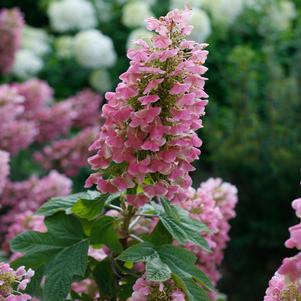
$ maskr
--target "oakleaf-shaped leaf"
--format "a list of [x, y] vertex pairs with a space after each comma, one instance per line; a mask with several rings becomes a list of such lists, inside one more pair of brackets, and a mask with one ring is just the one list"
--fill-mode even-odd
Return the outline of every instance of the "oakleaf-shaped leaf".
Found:
[[201, 234], [205, 232], [208, 232], [208, 228], [202, 223], [198, 221], [191, 218], [188, 212], [183, 209], [172, 204], [168, 201], [164, 199], [161, 199], [162, 205], [163, 206], [153, 203], [153, 206], [157, 215], [159, 216], [160, 220], [164, 226], [176, 241], [183, 245], [188, 242], [194, 243], [204, 249], [209, 251], [209, 246], [207, 241], [203, 238]]
[[88, 191], [69, 195], [65, 197], [56, 197], [52, 198], [47, 202], [42, 205], [37, 211], [36, 213], [40, 215], [49, 216], [50, 216], [60, 211], [63, 211], [69, 214], [71, 213], [71, 209], [76, 202], [81, 199], [87, 200], [91, 200], [96, 199], [100, 196], [100, 193], [96, 191], [92, 191], [88, 190]]
[[70, 289], [72, 281], [75, 276], [79, 276], [84, 277], [86, 269], [88, 260], [87, 254], [89, 245], [87, 240], [82, 240], [60, 251], [47, 266], [46, 273], [46, 280], [43, 295], [43, 301], [53, 301], [64, 300], [68, 293]]
[[[177, 279], [177, 283], [181, 286], [186, 293], [189, 301], [194, 301], [198, 300], [207, 301], [209, 300], [207, 295], [206, 290], [213, 290], [213, 286], [207, 276], [194, 265], [197, 259], [195, 255], [186, 249], [170, 245], [157, 246], [149, 242], [145, 242], [130, 247], [121, 253], [117, 258], [118, 259], [123, 261], [142, 262], [146, 262], [146, 276], [148, 280], [155, 281], [165, 281], [171, 277]], [[160, 276], [160, 266], [162, 271]]]
[[119, 240], [119, 238], [114, 226], [115, 220], [113, 217], [107, 216], [102, 216], [101, 218], [96, 221], [91, 231], [91, 233], [90, 240], [92, 245], [96, 245], [103, 244], [107, 246], [113, 251], [120, 253], [123, 249], [121, 244]]
[[107, 204], [118, 198], [121, 195], [118, 193], [116, 194], [111, 194], [113, 195], [105, 194], [99, 195], [95, 198], [81, 198], [73, 205], [71, 210], [73, 214], [81, 218], [86, 219], [90, 221], [94, 219], [98, 216], [99, 216], [102, 211], [103, 207]]
[[170, 279], [171, 275], [171, 271], [169, 267], [164, 263], [161, 261], [159, 257], [156, 257], [152, 259], [147, 261], [146, 266], [146, 271], [148, 279], [148, 280], [153, 281], [157, 281], [162, 282], [167, 280]]
[[29, 231], [22, 233], [14, 238], [11, 242], [11, 247], [14, 251], [26, 254], [14, 262], [12, 266], [21, 265], [37, 269], [45, 265], [44, 274], [46, 277], [45, 285], [43, 291], [43, 301], [63, 301], [69, 292], [71, 283], [75, 277], [83, 277], [87, 268], [88, 256], [88, 240], [83, 231], [80, 223], [75, 217], [59, 212], [52, 216], [47, 217], [45, 221], [48, 231], [44, 233]]

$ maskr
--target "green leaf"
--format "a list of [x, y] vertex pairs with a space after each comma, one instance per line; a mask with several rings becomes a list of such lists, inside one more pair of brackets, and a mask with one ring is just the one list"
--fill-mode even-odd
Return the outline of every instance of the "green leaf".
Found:
[[37, 211], [36, 213], [40, 215], [49, 216], [50, 216], [60, 211], [63, 211], [69, 214], [71, 213], [71, 209], [76, 202], [80, 199], [84, 199], [89, 200], [98, 198], [100, 195], [100, 193], [96, 191], [89, 191], [89, 190], [86, 192], [82, 192], [74, 194], [64, 197], [56, 197], [52, 198], [47, 202], [42, 205]]
[[130, 247], [122, 252], [117, 258], [118, 259], [122, 261], [141, 262], [139, 261], [146, 262], [150, 257], [155, 256], [156, 258], [156, 251], [153, 244], [149, 242], [145, 242], [143, 243], [137, 244]]
[[73, 206], [71, 210], [73, 214], [81, 218], [86, 219], [90, 221], [94, 219], [100, 214], [103, 209], [105, 202], [108, 197], [108, 195], [104, 194], [105, 195], [100, 195], [99, 197], [92, 199], [86, 199], [82, 198], [77, 201]]
[[148, 280], [157, 281], [165, 281], [171, 277], [178, 280], [177, 281], [185, 291], [189, 301], [204, 300], [209, 300], [207, 296], [206, 289], [213, 290], [213, 286], [207, 276], [194, 265], [197, 259], [195, 255], [186, 249], [169, 245], [157, 246], [149, 242], [145, 242], [132, 246], [121, 253], [117, 259], [124, 261], [141, 262], [146, 262], [146, 276]]
[[189, 300], [192, 301], [210, 301], [210, 300], [207, 293], [194, 282], [193, 280], [189, 279], [185, 279], [183, 288], [185, 293], [187, 294]]
[[122, 246], [119, 240], [119, 238], [117, 232], [114, 227], [115, 220], [113, 217], [107, 216], [103, 216], [98, 220], [96, 221], [91, 231], [91, 233], [90, 240], [93, 245], [103, 244], [107, 246], [113, 251], [119, 253], [123, 250]]
[[28, 231], [22, 233], [13, 239], [10, 244], [11, 249], [14, 251], [25, 253], [43, 252], [47, 252], [49, 250], [58, 250], [63, 247], [67, 245], [64, 241], [59, 241], [52, 235], [48, 233], [41, 233], [32, 231]]
[[191, 252], [183, 248], [177, 247], [170, 245], [164, 245], [160, 247], [158, 251], [163, 262], [168, 265], [172, 272], [177, 275], [185, 279], [188, 275], [188, 279], [193, 279], [199, 283], [203, 286], [210, 290], [214, 289], [211, 282], [205, 274], [199, 269], [194, 265], [197, 259], [195, 255]]
[[156, 245], [171, 244], [172, 242], [172, 237], [169, 232], [168, 232], [164, 226], [161, 221], [159, 221], [152, 233], [144, 238], [146, 240]]
[[162, 282], [167, 280], [171, 278], [171, 271], [169, 267], [169, 266], [162, 262], [160, 258], [158, 257], [152, 259], [147, 261], [146, 266], [146, 272], [148, 280], [153, 281], [157, 281]]
[[98, 286], [100, 293], [101, 296], [103, 300], [110, 299], [115, 299], [117, 294], [117, 289], [116, 276], [113, 272], [112, 265], [112, 261], [108, 258], [107, 258], [100, 262], [99, 262], [95, 269], [94, 268], [93, 275], [95, 280]]
[[75, 277], [83, 277], [86, 270], [88, 259], [88, 240], [83, 232], [80, 222], [74, 217], [60, 212], [48, 217], [44, 220], [49, 232], [43, 233], [30, 231], [20, 234], [11, 241], [11, 249], [17, 252], [25, 253], [25, 255], [14, 262], [12, 266], [25, 265], [36, 269], [45, 266], [44, 275], [46, 279], [43, 291], [43, 301], [63, 301], [69, 292], [71, 283]]
[[84, 277], [86, 269], [88, 260], [88, 256], [87, 256], [89, 245], [87, 240], [83, 240], [76, 243], [60, 251], [48, 265], [46, 272], [46, 280], [44, 289], [43, 294], [43, 301], [55, 301], [64, 300], [68, 293], [70, 289], [72, 281], [74, 276], [79, 276]]
[[162, 205], [163, 206], [153, 203], [157, 215], [159, 215], [160, 220], [164, 226], [172, 236], [176, 240], [182, 245], [188, 242], [191, 242], [195, 244], [208, 251], [210, 250], [209, 247], [208, 242], [202, 237], [201, 233], [208, 232], [208, 228], [202, 223], [196, 220], [192, 219], [187, 211], [172, 204], [168, 201], [164, 199], [161, 199]]

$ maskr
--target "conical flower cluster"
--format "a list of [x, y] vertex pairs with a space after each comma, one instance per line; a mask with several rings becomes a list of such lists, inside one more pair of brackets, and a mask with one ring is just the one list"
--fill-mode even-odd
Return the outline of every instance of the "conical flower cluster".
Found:
[[120, 78], [122, 82], [118, 84], [115, 92], [106, 93], [107, 104], [103, 108], [104, 124], [97, 140], [92, 144], [91, 149], [97, 151], [96, 155], [90, 158], [89, 162], [95, 171], [88, 179], [86, 185], [90, 186], [96, 183], [98, 190], [104, 193], [113, 193], [119, 191], [126, 191], [128, 202], [135, 206], [141, 206], [154, 196], [164, 196], [171, 201], [178, 202], [187, 197], [187, 190], [191, 185], [191, 179], [188, 173], [194, 169], [191, 162], [197, 159], [200, 153], [199, 147], [202, 143], [195, 131], [202, 127], [201, 117], [204, 113], [207, 95], [204, 91], [205, 79], [202, 75], [206, 72], [207, 68], [203, 66], [207, 56], [206, 45], [184, 39], [193, 29], [188, 25], [189, 11], [174, 10], [159, 19], [151, 18], [147, 19], [147, 28], [156, 32], [150, 46], [143, 40], [137, 40], [138, 49], [129, 49], [130, 68]]

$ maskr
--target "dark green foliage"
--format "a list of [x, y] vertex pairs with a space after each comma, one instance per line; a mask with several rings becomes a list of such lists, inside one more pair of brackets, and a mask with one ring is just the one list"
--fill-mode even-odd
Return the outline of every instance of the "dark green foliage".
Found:
[[156, 246], [149, 242], [145, 242], [133, 246], [124, 251], [118, 258], [120, 260], [134, 262], [146, 262], [146, 276], [148, 280], [157, 281], [163, 281], [169, 279], [171, 275], [174, 280], [179, 284], [188, 295], [189, 301], [193, 301], [197, 300], [201, 301], [205, 301], [209, 300], [207, 295], [204, 291], [204, 288], [211, 290], [213, 289], [209, 279], [195, 266], [196, 258], [191, 252], [185, 249], [169, 245]]

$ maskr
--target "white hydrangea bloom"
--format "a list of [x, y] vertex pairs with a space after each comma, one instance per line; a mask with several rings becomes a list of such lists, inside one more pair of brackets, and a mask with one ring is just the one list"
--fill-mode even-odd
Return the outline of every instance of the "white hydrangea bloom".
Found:
[[148, 3], [141, 1], [132, 1], [134, 2], [129, 2], [125, 5], [124, 6], [122, 12], [122, 23], [126, 26], [132, 28], [141, 26], [145, 25], [144, 21], [147, 17], [151, 17], [153, 15], [151, 11], [150, 6]]
[[276, 3], [268, 10], [267, 11], [267, 15], [262, 21], [261, 27], [261, 31], [266, 32], [264, 31], [269, 31], [269, 29], [273, 31], [281, 32], [289, 29], [292, 21], [297, 15], [295, 4], [291, 1], [287, 0], [285, 0], [278, 3]]
[[140, 28], [133, 30], [128, 37], [127, 44], [127, 49], [131, 48], [135, 48], [138, 47], [134, 44], [134, 40], [135, 41], [139, 39], [142, 39], [146, 41], [146, 42], [150, 41], [153, 35], [152, 32], [149, 31], [143, 28]]
[[97, 21], [94, 8], [90, 2], [86, 0], [64, 0], [60, 1], [51, 2], [48, 9], [48, 15], [50, 19], [51, 26], [55, 31], [60, 32], [64, 32], [72, 30], [82, 30], [86, 29], [93, 28], [97, 25]]
[[91, 29], [91, 30], [82, 31], [75, 36], [74, 43], [74, 47], [75, 57], [79, 64], [85, 67], [94, 69], [99, 68], [103, 68], [110, 67], [114, 65], [116, 60], [116, 54], [114, 48], [113, 43], [110, 37], [104, 35], [98, 30]]
[[245, 6], [245, 4], [243, 0], [204, 0], [204, 6], [210, 13], [212, 17], [216, 23], [220, 23], [225, 25], [229, 25], [233, 23], [236, 19], [242, 12]]
[[14, 64], [13, 66], [12, 73], [16, 76], [21, 79], [28, 79], [34, 77], [43, 67], [43, 62], [39, 56], [38, 56], [33, 52], [27, 49], [21, 49], [17, 51]]
[[112, 84], [110, 76], [107, 70], [103, 69], [99, 69], [91, 72], [89, 79], [90, 85], [96, 90], [102, 93], [109, 91], [112, 87]]
[[170, 8], [173, 9], [184, 9], [186, 4], [191, 8], [199, 8], [203, 6], [204, 0], [171, 0], [170, 3]]
[[209, 36], [211, 33], [211, 26], [210, 19], [206, 12], [203, 10], [198, 8], [194, 8], [192, 11], [191, 17], [190, 19], [190, 23], [193, 27], [192, 34], [191, 32], [190, 39], [191, 39], [197, 42], [201, 43], [205, 41]]
[[42, 56], [50, 52], [51, 47], [50, 46], [51, 39], [50, 38], [48, 34], [42, 29], [36, 28], [26, 25], [23, 30], [21, 48], [30, 50], [34, 53], [39, 56]]
[[74, 47], [74, 40], [72, 36], [59, 36], [55, 41], [55, 46], [57, 53], [58, 57], [63, 58], [69, 58], [73, 57], [74, 53], [73, 49]]

